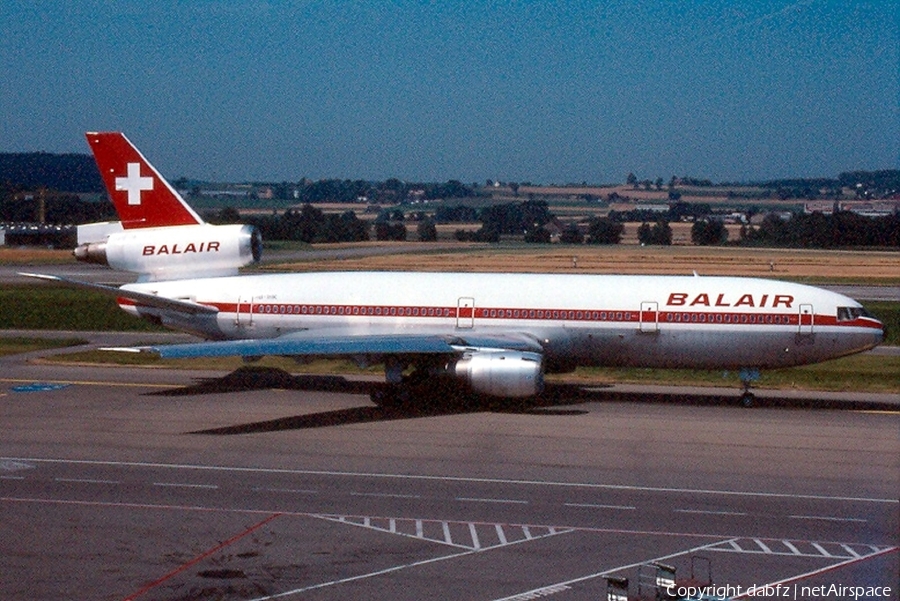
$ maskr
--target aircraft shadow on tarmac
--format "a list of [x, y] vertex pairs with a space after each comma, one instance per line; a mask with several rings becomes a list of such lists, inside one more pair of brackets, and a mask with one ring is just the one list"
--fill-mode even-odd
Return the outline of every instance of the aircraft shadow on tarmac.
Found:
[[[622, 392], [609, 385], [584, 385], [565, 383], [548, 383], [540, 397], [527, 399], [500, 399], [476, 395], [457, 388], [431, 388], [420, 397], [414, 397], [403, 403], [364, 406], [286, 417], [267, 421], [239, 424], [213, 429], [196, 431], [191, 434], [227, 435], [271, 432], [481, 412], [524, 414], [539, 416], [580, 415], [589, 411], [572, 407], [587, 403], [611, 403], [616, 402], [710, 406], [728, 406], [740, 411], [737, 389], [733, 396], [709, 394]], [[366, 395], [385, 384], [350, 380], [334, 375], [293, 375], [279, 369], [258, 367], [243, 367], [222, 377], [201, 379], [193, 385], [146, 394], [157, 396], [187, 396], [272, 389], [325, 392]], [[805, 399], [767, 396], [756, 400], [756, 407], [807, 409], [884, 409], [876, 402], [828, 402]]]

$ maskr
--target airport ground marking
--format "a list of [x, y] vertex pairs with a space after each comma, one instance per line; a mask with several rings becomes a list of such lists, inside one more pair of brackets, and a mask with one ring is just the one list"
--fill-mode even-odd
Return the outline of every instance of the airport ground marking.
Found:
[[841, 522], [855, 522], [864, 523], [868, 520], [861, 518], [852, 518], [833, 516], [809, 515], [788, 515], [788, 519], [815, 520]]
[[579, 482], [549, 481], [517, 479], [405, 474], [396, 474], [380, 472], [363, 472], [324, 470], [312, 470], [191, 464], [172, 464], [153, 462], [141, 462], [47, 458], [22, 458], [0, 457], [0, 461], [4, 460], [41, 463], [145, 468], [157, 468], [177, 470], [217, 471], [236, 473], [280, 474], [363, 478], [392, 479], [401, 480], [516, 485], [598, 490], [610, 490], [640, 492], [681, 493], [697, 495], [714, 495], [757, 498], [773, 498], [857, 502], [900, 505], [900, 499], [894, 498], [836, 496], [801, 493], [789, 493], [704, 489]]
[[422, 566], [462, 557], [481, 552], [477, 551], [469, 550], [401, 565], [393, 566], [384, 569], [308, 586], [263, 597], [252, 599], [249, 601], [266, 601], [298, 595], [303, 593], [338, 585], [372, 578], [389, 574], [403, 570]]
[[488, 503], [501, 504], [529, 504], [529, 501], [525, 500], [513, 499], [491, 498], [460, 497], [459, 497], [453, 499], [458, 502]]
[[712, 545], [723, 544], [735, 539], [725, 539], [662, 556], [608, 569], [603, 571], [540, 587], [514, 595], [494, 600], [495, 601], [524, 601], [537, 598], [565, 590], [576, 584], [603, 577], [619, 572], [637, 567], [652, 562], [660, 562], [706, 549]]
[[760, 591], [770, 590], [789, 585], [805, 579], [820, 575], [847, 566], [865, 561], [899, 551], [900, 547], [894, 546], [881, 549], [868, 555], [852, 557], [843, 561], [821, 568], [763, 585], [751, 587], [746, 591], [735, 596], [731, 597], [731, 601], [747, 598], [758, 597]]
[[475, 551], [497, 548], [574, 532], [577, 528], [486, 522], [406, 518], [321, 514], [315, 517], [332, 522], [354, 526], [428, 542]]
[[163, 384], [105, 381], [75, 380], [43, 380], [39, 381], [32, 379], [10, 378], [0, 378], [0, 382], [11, 384], [47, 384], [62, 385], [66, 386], [71, 385], [94, 386], [126, 387], [133, 388], [174, 388], [183, 387], [183, 384]]
[[[541, 597], [568, 589], [573, 585], [638, 567], [650, 563], [659, 562], [700, 551], [728, 551], [738, 546], [745, 553], [763, 553], [768, 546], [764, 541], [771, 541], [776, 539], [751, 539], [731, 538], [663, 556], [645, 560], [549, 585], [507, 597], [494, 600], [497, 601], [524, 601]], [[856, 563], [898, 551], [899, 546], [879, 547], [869, 545], [871, 552], [865, 555], [850, 553], [845, 560], [825, 567], [761, 586], [748, 587], [747, 591], [730, 598], [732, 601], [754, 596], [754, 590], [758, 591], [785, 585]], [[752, 540], [759, 550], [753, 551], [743, 550], [737, 543], [742, 540]], [[845, 559], [845, 556], [823, 555], [801, 555], [802, 557], [831, 558]], [[783, 555], [795, 555], [790, 552]], [[772, 553], [778, 555], [783, 553]]]
[[576, 503], [568, 502], [563, 504], [566, 507], [576, 508], [599, 509], [624, 510], [631, 511], [637, 510], [637, 506], [627, 505], [612, 505], [604, 504], [582, 503]]
[[166, 574], [160, 578], [146, 585], [135, 593], [125, 598], [124, 601], [132, 601], [142, 596], [153, 589], [221, 550], [240, 540], [281, 516], [283, 514], [275, 513], [263, 520], [253, 525], [227, 540], [201, 554]]
[[[605, 570], [559, 583], [552, 584], [498, 600], [507, 601], [523, 600], [566, 589], [572, 585], [637, 567], [649, 561], [661, 561], [703, 550], [718, 551], [748, 552], [737, 543], [743, 540], [774, 541], [778, 539], [753, 539], [717, 534], [602, 528], [555, 526], [556, 530], [564, 530], [595, 533], [604, 533], [710, 539], [714, 541], [671, 554]], [[160, 511], [193, 511], [267, 516], [259, 525], [267, 523], [278, 517], [304, 517], [322, 519], [325, 514], [242, 508], [109, 502], [30, 498], [0, 497], [0, 502], [49, 504], [109, 508], [125, 508]], [[897, 551], [899, 547], [849, 543], [801, 541], [782, 541], [791, 552], [783, 555], [823, 558], [851, 558], [834, 565], [785, 580], [781, 584], [812, 576], [853, 563]], [[296, 595], [305, 592], [383, 575], [406, 569], [480, 553], [503, 546], [465, 550], [460, 552], [332, 581], [256, 599], [251, 601], [263, 601]], [[797, 545], [805, 542], [811, 545], [838, 545], [847, 555], [837, 555], [828, 551], [813, 555], [797, 552]], [[177, 573], [184, 571], [219, 549], [214, 549], [192, 563], [183, 565]], [[867, 547], [872, 553], [860, 553], [859, 547]], [[535, 525], [510, 525], [524, 528], [535, 528]], [[177, 572], [171, 572], [164, 579], [174, 578]], [[136, 593], [124, 601], [138, 598]], [[771, 549], [772, 545], [766, 542], [765, 546]], [[374, 518], [370, 516], [369, 520], [391, 518]], [[159, 579], [156, 586], [165, 580]]]
[[685, 508], [681, 509], [673, 509], [674, 512], [693, 514], [713, 515], [730, 516], [747, 516], [749, 513], [721, 510], [712, 510], [690, 509]]
[[[158, 511], [176, 511], [255, 515], [270, 515], [276, 512], [286, 517], [304, 517], [320, 519], [327, 514], [308, 512], [213, 506], [123, 502], [88, 501], [71, 499], [53, 499], [34, 497], [19, 497], [8, 496], [0, 498], [0, 502], [17, 503], [28, 503], [54, 505]], [[681, 538], [720, 539], [739, 538], [719, 533], [705, 533], [670, 531], [571, 526], [551, 526], [559, 530], [568, 530], [581, 532], [626, 535], [662, 536]], [[527, 524], [508, 524], [512, 526], [534, 528], [550, 528], [550, 526]], [[369, 516], [372, 519], [391, 519], [387, 518]], [[362, 518], [366, 516], [356, 516]]]
[[54, 481], [60, 483], [74, 483], [93, 484], [116, 485], [122, 484], [117, 480], [82, 478], [55, 478]]

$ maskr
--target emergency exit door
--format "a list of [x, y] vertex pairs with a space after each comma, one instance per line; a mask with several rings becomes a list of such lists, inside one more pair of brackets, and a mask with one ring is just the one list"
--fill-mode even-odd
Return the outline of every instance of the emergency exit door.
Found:
[[465, 329], [474, 327], [475, 303], [474, 298], [470, 297], [461, 297], [458, 299], [457, 314], [457, 323], [455, 327]]
[[809, 335], [813, 334], [814, 324], [814, 315], [813, 306], [810, 304], [801, 304], [799, 310], [799, 333], [802, 335]]
[[658, 332], [658, 302], [641, 302], [640, 321], [640, 333], [654, 333]]

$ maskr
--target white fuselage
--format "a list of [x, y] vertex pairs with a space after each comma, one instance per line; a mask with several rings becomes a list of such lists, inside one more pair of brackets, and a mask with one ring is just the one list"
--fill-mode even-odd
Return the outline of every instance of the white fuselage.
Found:
[[720, 368], [758, 367], [769, 368], [812, 363], [857, 352], [880, 344], [883, 336], [882, 325], [862, 312], [859, 303], [843, 295], [800, 284], [752, 278], [714, 277], [469, 273], [355, 272], [227, 276], [223, 277], [130, 284], [123, 288], [214, 306], [220, 311], [212, 316], [188, 318], [120, 299], [121, 307], [136, 314], [157, 317], [168, 326], [213, 339], [271, 338], [303, 330], [335, 331], [360, 333], [409, 332], [473, 336], [501, 332], [533, 339], [541, 347], [547, 371], [564, 371], [579, 365]]

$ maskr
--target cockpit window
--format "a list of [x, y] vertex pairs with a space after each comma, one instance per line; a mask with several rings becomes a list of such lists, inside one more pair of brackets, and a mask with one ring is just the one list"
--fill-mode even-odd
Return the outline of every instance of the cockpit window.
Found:
[[873, 318], [875, 317], [862, 307], [837, 307], [837, 321], [851, 321], [861, 317]]

